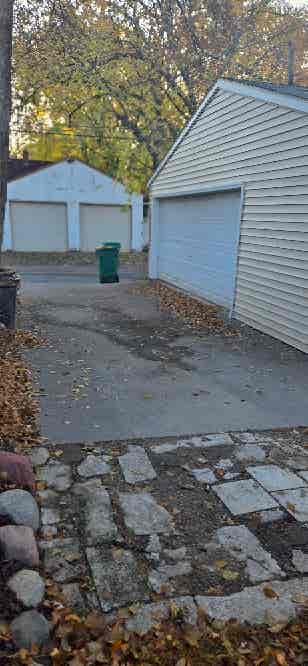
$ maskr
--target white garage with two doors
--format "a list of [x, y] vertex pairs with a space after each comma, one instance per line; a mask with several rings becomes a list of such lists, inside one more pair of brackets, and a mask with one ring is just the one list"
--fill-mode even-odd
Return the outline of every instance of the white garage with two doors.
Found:
[[122, 251], [141, 250], [143, 241], [143, 196], [128, 193], [123, 185], [78, 160], [66, 160], [55, 164], [41, 165], [37, 167], [36, 163], [28, 162], [29, 171], [10, 179], [8, 186], [8, 201], [6, 211], [4, 230], [4, 250], [12, 250], [18, 252], [65, 252], [69, 250], [78, 250], [92, 253], [98, 246], [107, 241], [120, 242]]
[[150, 277], [163, 280], [209, 301], [227, 308], [231, 316], [308, 353], [308, 88], [261, 83], [220, 80], [214, 87], [157, 170], [150, 182], [152, 207], [150, 262]]

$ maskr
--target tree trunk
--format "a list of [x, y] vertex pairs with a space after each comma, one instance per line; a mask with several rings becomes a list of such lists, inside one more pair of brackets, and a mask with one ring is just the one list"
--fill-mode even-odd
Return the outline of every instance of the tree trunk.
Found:
[[7, 182], [8, 168], [9, 146], [9, 131], [11, 107], [11, 65], [12, 43], [13, 7], [14, 0], [0, 0], [0, 259], [3, 239], [4, 218], [7, 195]]

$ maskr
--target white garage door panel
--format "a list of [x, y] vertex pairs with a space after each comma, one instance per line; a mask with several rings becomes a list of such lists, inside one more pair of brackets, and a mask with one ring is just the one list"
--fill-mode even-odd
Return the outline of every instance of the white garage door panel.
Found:
[[160, 278], [175, 284], [215, 303], [229, 307], [233, 305], [240, 220], [240, 191], [229, 193], [220, 193], [206, 196], [166, 199], [159, 202], [159, 247], [158, 270]]
[[123, 207], [117, 206], [89, 205], [80, 205], [80, 225], [81, 247], [82, 251], [93, 251], [101, 244], [108, 241], [121, 243], [121, 250], [131, 250], [131, 210]]
[[13, 247], [14, 251], [31, 252], [57, 252], [66, 251], [68, 246], [67, 219], [66, 204], [60, 204], [25, 202], [11, 202], [10, 207]]

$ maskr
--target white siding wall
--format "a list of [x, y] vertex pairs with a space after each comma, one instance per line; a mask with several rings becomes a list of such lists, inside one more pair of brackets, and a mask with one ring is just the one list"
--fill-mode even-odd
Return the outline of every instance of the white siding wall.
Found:
[[223, 184], [240, 183], [245, 185], [245, 191], [239, 257], [235, 312], [237, 318], [308, 353], [308, 114], [263, 101], [220, 90], [202, 113], [155, 180], [152, 186], [152, 197], [184, 193], [219, 187]]

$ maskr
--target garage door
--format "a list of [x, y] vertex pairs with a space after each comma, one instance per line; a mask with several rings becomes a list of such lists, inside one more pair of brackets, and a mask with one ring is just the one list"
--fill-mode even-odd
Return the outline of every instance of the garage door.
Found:
[[16, 251], [33, 252], [55, 252], [66, 251], [68, 246], [67, 219], [66, 208], [66, 204], [23, 202], [11, 202], [10, 209], [13, 249]]
[[116, 206], [88, 205], [80, 205], [80, 231], [81, 249], [84, 251], [94, 251], [96, 247], [107, 241], [120, 242], [122, 250], [131, 250], [131, 210], [124, 207]]
[[240, 220], [240, 191], [225, 193], [219, 193], [211, 195], [166, 199], [159, 200], [159, 232], [158, 273], [160, 278], [174, 284], [213, 302], [229, 307], [233, 306]]

